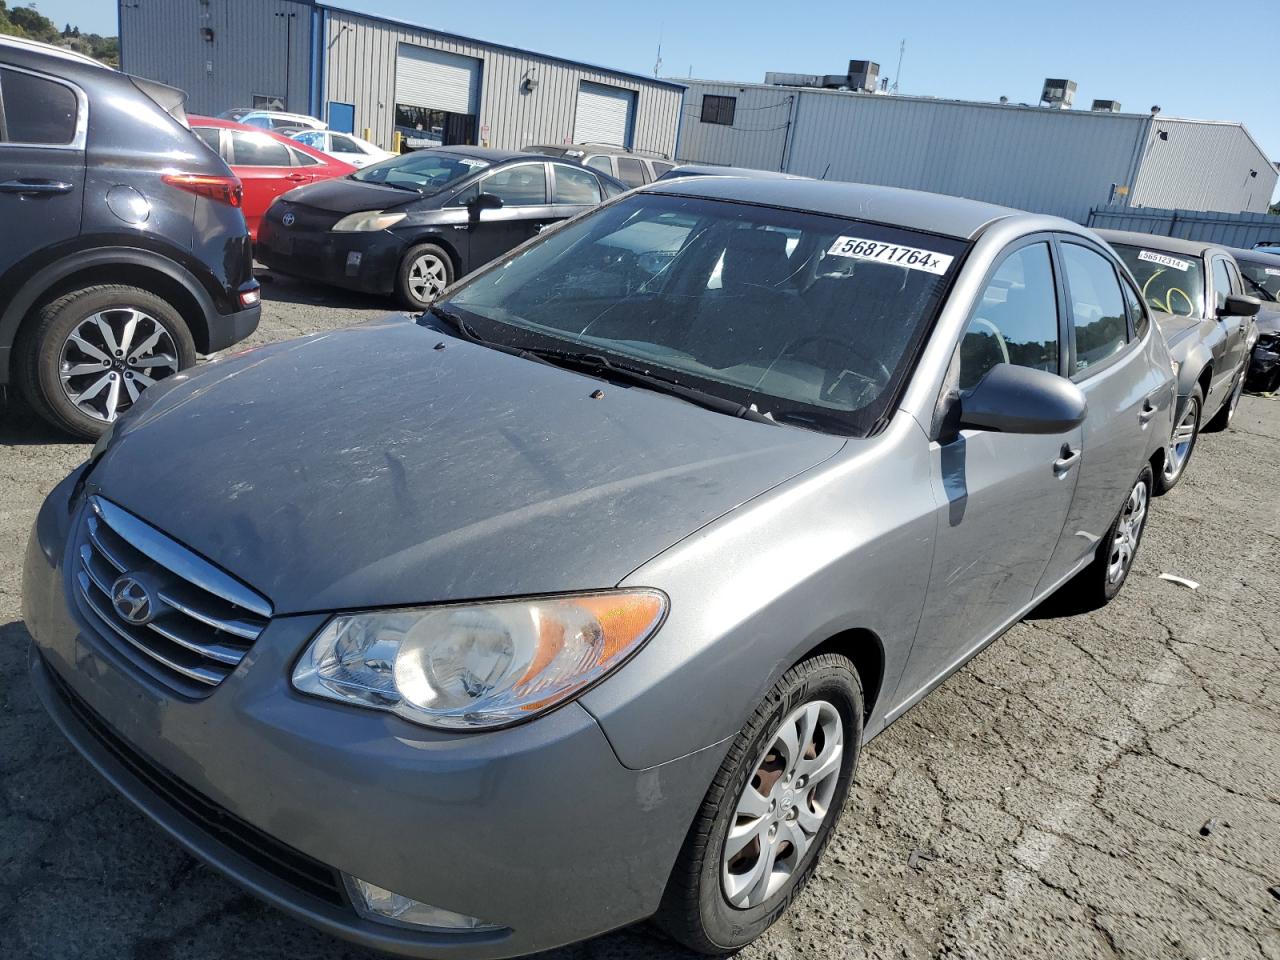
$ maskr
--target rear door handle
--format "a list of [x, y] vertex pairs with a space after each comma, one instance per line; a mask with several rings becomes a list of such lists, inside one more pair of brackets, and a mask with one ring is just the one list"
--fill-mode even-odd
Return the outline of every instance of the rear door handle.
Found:
[[308, 175], [300, 173], [295, 173], [287, 175], [286, 179], [295, 182], [301, 182], [309, 179]]
[[1081, 450], [1073, 450], [1069, 445], [1064, 444], [1061, 450], [1061, 455], [1058, 459], [1054, 461], [1054, 471], [1056, 475], [1060, 475], [1064, 473], [1074, 466], [1081, 456]]
[[0, 192], [27, 194], [63, 194], [71, 192], [73, 188], [73, 184], [69, 182], [49, 180], [29, 180], [20, 179], [0, 182]]
[[1158, 412], [1158, 408], [1152, 405], [1149, 399], [1144, 401], [1144, 405], [1138, 416], [1140, 423], [1145, 424], [1149, 422]]

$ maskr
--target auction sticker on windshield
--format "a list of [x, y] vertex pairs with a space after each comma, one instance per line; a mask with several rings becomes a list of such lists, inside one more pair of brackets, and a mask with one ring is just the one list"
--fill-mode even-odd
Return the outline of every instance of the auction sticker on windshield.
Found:
[[945, 274], [953, 261], [953, 256], [917, 248], [855, 237], [839, 236], [827, 251], [829, 255], [881, 262], [940, 275]]
[[1145, 250], [1141, 250], [1138, 255], [1139, 260], [1158, 264], [1184, 272], [1188, 271], [1191, 265], [1188, 261], [1163, 254]]

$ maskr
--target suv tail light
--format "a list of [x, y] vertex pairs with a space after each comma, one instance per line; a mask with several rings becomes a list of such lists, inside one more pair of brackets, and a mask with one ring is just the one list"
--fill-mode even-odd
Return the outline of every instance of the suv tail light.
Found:
[[162, 175], [163, 182], [203, 197], [235, 207], [241, 207], [244, 190], [240, 181], [236, 176], [227, 176], [196, 174], [175, 173]]

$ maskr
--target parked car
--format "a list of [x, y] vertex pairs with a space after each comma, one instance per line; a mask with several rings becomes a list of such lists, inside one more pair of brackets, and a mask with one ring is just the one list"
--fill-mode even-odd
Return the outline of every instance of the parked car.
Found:
[[658, 179], [663, 181], [697, 176], [734, 177], [747, 177], [755, 179], [810, 179], [799, 175], [776, 171], [761, 170], [750, 168], [699, 164], [684, 164], [666, 172]]
[[270, 110], [253, 110], [238, 117], [238, 122], [270, 131], [289, 133], [304, 129], [324, 130], [328, 126], [325, 122], [309, 115]]
[[306, 130], [291, 134], [292, 138], [316, 150], [334, 157], [357, 168], [361, 168], [393, 157], [397, 154], [382, 149], [368, 141], [350, 134], [333, 131], [320, 131]]
[[218, 157], [210, 155], [186, 125], [181, 91], [110, 69], [88, 58], [42, 43], [1, 37], [0, 54], [0, 214], [7, 226], [0, 247], [0, 389], [14, 383], [36, 414], [58, 428], [86, 439], [99, 435], [154, 382], [193, 365], [197, 356], [222, 350], [254, 332], [260, 308], [237, 179]]
[[1234, 249], [1230, 251], [1239, 265], [1247, 292], [1257, 297], [1263, 303], [1256, 319], [1258, 339], [1252, 353], [1247, 375], [1247, 386], [1262, 392], [1273, 392], [1280, 388], [1280, 248], [1259, 248], [1252, 250]]
[[249, 107], [234, 107], [222, 112], [217, 115], [219, 119], [231, 120], [239, 123], [243, 117], [251, 113], [255, 112], [255, 108]]
[[629, 187], [636, 187], [655, 181], [676, 165], [663, 156], [641, 155], [624, 147], [604, 144], [574, 144], [570, 145], [533, 145], [524, 148], [526, 152], [540, 154], [581, 164], [604, 173], [624, 183]]
[[192, 130], [227, 162], [244, 185], [243, 211], [252, 238], [256, 241], [262, 219], [270, 205], [281, 195], [300, 186], [346, 176], [358, 168], [283, 135], [217, 118], [194, 116], [190, 120]]
[[1240, 271], [1228, 250], [1214, 244], [1132, 232], [1101, 230], [1096, 232], [1113, 246], [1135, 278], [1145, 301], [1154, 314], [1178, 369], [1179, 397], [1174, 429], [1162, 470], [1156, 477], [1157, 493], [1167, 492], [1181, 479], [1194, 452], [1200, 431], [1224, 430], [1233, 417], [1244, 386], [1249, 357], [1258, 332], [1252, 317], [1258, 312], [1260, 301], [1245, 294]]
[[[512, 957], [579, 940], [651, 915], [693, 950], [724, 954], [761, 935], [806, 883], [846, 803], [861, 746], [1060, 586], [1076, 601], [1103, 603], [1122, 589], [1142, 540], [1153, 479], [1168, 440], [1175, 393], [1170, 357], [1127, 273], [1106, 245], [1075, 223], [955, 198], [847, 183], [709, 178], [643, 187], [551, 231], [460, 284], [424, 314], [273, 345], [211, 365], [151, 400], [48, 497], [27, 553], [24, 593], [34, 687], [69, 738], [117, 788], [192, 851], [269, 901], [343, 938], [406, 956]], [[505, 159], [476, 156], [501, 174]]]
[[410, 153], [366, 168], [348, 177], [289, 192], [269, 208], [258, 237], [257, 257], [279, 272], [360, 291], [396, 295], [407, 308], [422, 310], [452, 282], [551, 226], [628, 189], [603, 173], [536, 155], [475, 147], [444, 147]]

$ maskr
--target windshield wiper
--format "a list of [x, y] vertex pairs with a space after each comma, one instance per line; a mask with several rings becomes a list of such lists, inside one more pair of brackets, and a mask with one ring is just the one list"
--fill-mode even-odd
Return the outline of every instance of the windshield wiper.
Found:
[[370, 179], [363, 179], [357, 178], [353, 173], [352, 178], [367, 183], [394, 188], [394, 189], [406, 191], [421, 195], [424, 194], [422, 190], [405, 184], [384, 180], [378, 181]]
[[659, 375], [613, 361], [599, 354], [558, 350], [549, 348], [525, 348], [520, 355], [565, 368], [620, 381], [670, 395], [705, 408], [737, 418], [778, 425], [771, 416], [761, 413], [753, 406], [747, 406], [696, 389]]
[[[428, 307], [426, 312], [442, 320], [465, 340], [474, 343], [497, 347], [501, 350], [501, 345], [494, 344], [477, 334], [468, 322], [459, 314], [433, 303]], [[519, 353], [516, 349], [511, 349], [506, 352]]]
[[1243, 279], [1248, 283], [1269, 302], [1277, 302], [1280, 298], [1276, 295], [1272, 293], [1264, 286], [1250, 277], [1242, 273]]

